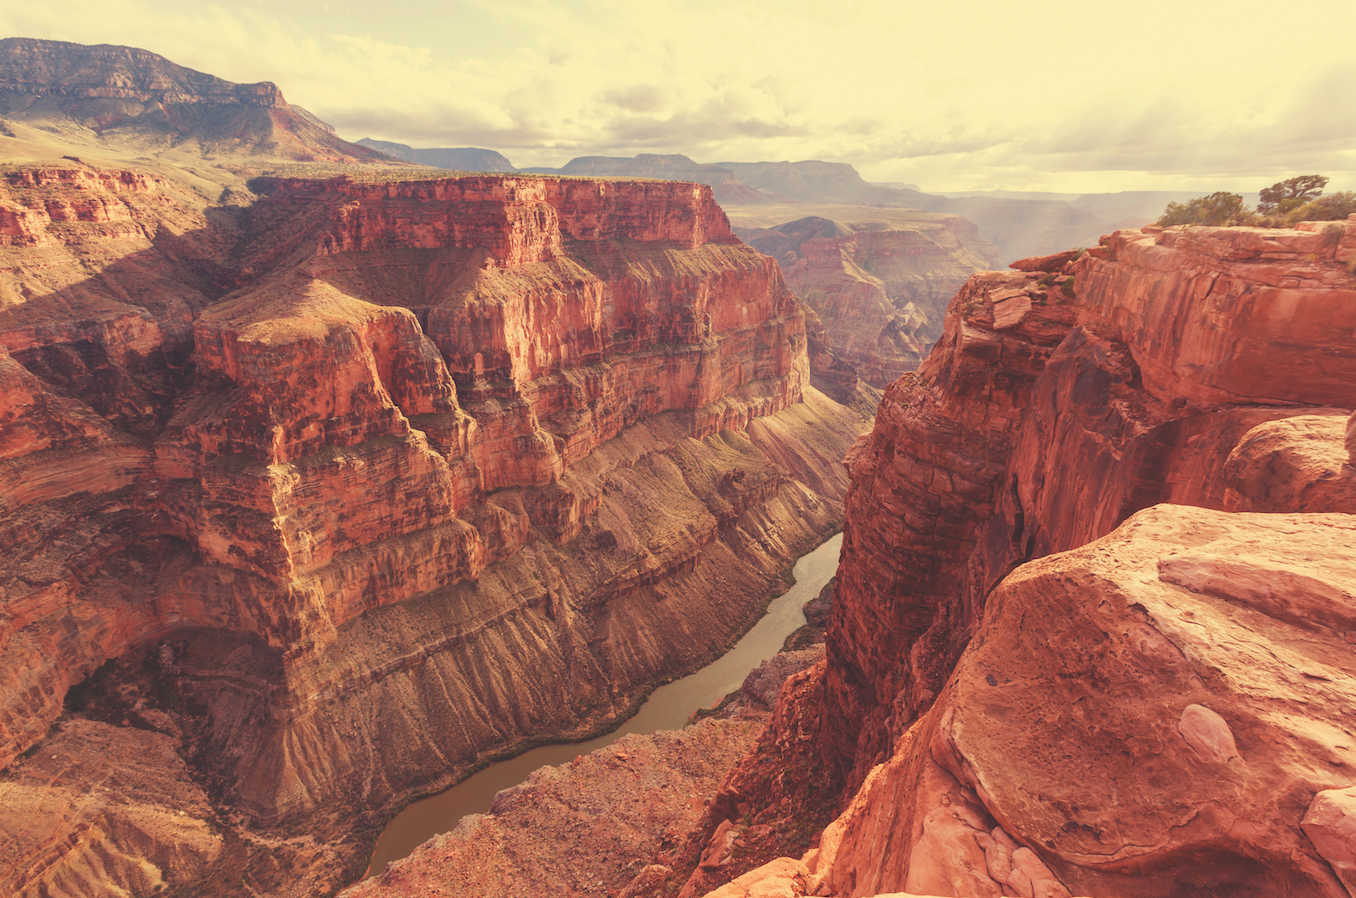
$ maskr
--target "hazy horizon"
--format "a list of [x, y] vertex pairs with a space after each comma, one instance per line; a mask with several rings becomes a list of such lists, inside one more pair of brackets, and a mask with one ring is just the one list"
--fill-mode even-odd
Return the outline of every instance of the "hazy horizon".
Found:
[[400, 5], [378, 9], [346, 0], [250, 0], [231, 7], [164, 0], [64, 0], [0, 11], [0, 35], [140, 46], [186, 66], [236, 82], [274, 81], [288, 98], [335, 126], [344, 139], [374, 138], [423, 147], [481, 147], [502, 152], [516, 167], [559, 166], [579, 155], [632, 156], [639, 152], [680, 153], [700, 162], [821, 159], [852, 164], [871, 182], [913, 182], [926, 191], [1004, 190], [1091, 193], [1127, 190], [1252, 192], [1296, 173], [1329, 175], [1329, 190], [1356, 189], [1356, 71], [1344, 29], [1327, 25], [1349, 18], [1347, 4], [1324, 0], [1305, 6], [1303, 41], [1280, 43], [1275, 18], [1218, 15], [1219, 4], [1150, 2], [1126, 9], [1051, 1], [1020, 7], [988, 0], [941, 8], [924, 4], [850, 0], [831, 12], [803, 0], [770, 3], [735, 0], [627, 4], [616, 0], [454, 0], [431, 12]]

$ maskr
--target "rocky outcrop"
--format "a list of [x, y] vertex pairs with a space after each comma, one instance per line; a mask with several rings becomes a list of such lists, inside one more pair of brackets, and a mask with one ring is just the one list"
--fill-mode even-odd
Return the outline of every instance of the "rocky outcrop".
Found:
[[[1118, 232], [1082, 256], [1025, 260], [1016, 274], [977, 274], [951, 302], [945, 334], [921, 369], [887, 389], [874, 430], [847, 457], [853, 476], [825, 664], [784, 701], [754, 755], [721, 788], [764, 819], [795, 816], [793, 783], [810, 776], [842, 775], [847, 808], [803, 860], [806, 894], [863, 896], [900, 890], [948, 895], [1071, 894], [1164, 896], [1192, 893], [1342, 895], [1350, 854], [1342, 809], [1356, 743], [1342, 717], [1351, 703], [1352, 521], [1346, 429], [1351, 413], [1350, 335], [1356, 331], [1355, 221], [1283, 231], [1202, 228]], [[697, 834], [706, 846], [726, 813], [719, 797]]]
[[290, 106], [274, 83], [237, 84], [177, 65], [150, 51], [115, 45], [88, 45], [26, 38], [0, 39], [0, 114], [13, 120], [40, 122], [55, 118], [68, 120], [116, 142], [147, 140], [168, 145], [190, 140], [219, 153], [259, 153], [303, 161], [368, 162], [383, 158], [381, 154], [338, 138], [332, 128], [301, 108]]
[[0, 785], [0, 833], [0, 885], [7, 895], [81, 898], [90, 895], [128, 896], [150, 894], [172, 883], [194, 880], [223, 855], [224, 840], [212, 822], [212, 808], [200, 785], [194, 783], [173, 739], [161, 732], [73, 719], [37, 753], [13, 766]]
[[[1151, 233], [1123, 231], [1074, 262], [1051, 261], [1056, 271], [977, 276], [951, 303], [947, 333], [916, 377], [893, 386], [882, 405], [875, 434], [849, 457], [859, 486], [849, 498], [844, 561], [829, 641], [833, 685], [848, 719], [861, 719], [852, 706], [880, 708], [902, 694], [903, 722], [931, 703], [974, 625], [985, 594], [1019, 562], [1079, 546], [1111, 531], [1132, 512], [1162, 501], [1223, 509], [1229, 453], [1254, 426], [1347, 399], [1352, 378], [1337, 335], [1356, 325], [1356, 301], [1344, 257], [1356, 251], [1356, 224], [1348, 223], [1339, 238], [1313, 230], [1197, 229]], [[851, 750], [859, 778], [883, 745], [883, 724]], [[882, 515], [905, 518], [895, 545], [882, 543], [880, 526], [855, 532], [851, 520], [879, 520]], [[890, 645], [917, 646], [905, 668], [895, 663]], [[1261, 358], [1280, 358], [1265, 383], [1256, 370]]]
[[1342, 444], [1350, 419], [1338, 410], [1325, 410], [1322, 414], [1293, 416], [1259, 425], [1246, 433], [1230, 453], [1224, 472], [1229, 485], [1224, 498], [1224, 507], [1231, 511], [1268, 511], [1279, 508], [1303, 512], [1349, 512], [1356, 507], [1356, 470], [1350, 462], [1351, 452]]
[[[792, 290], [814, 311], [824, 327], [823, 341], [834, 356], [873, 386], [883, 387], [917, 367], [941, 332], [945, 305], [973, 272], [997, 265], [997, 255], [969, 222], [954, 216], [930, 216], [909, 224], [845, 224], [814, 216], [767, 229], [739, 229], [740, 236], [752, 246], [777, 259]], [[821, 368], [812, 353], [812, 371], [822, 376]]]
[[348, 898], [377, 898], [381, 896], [494, 896], [519, 893], [608, 898], [628, 886], [637, 875], [641, 859], [655, 857], [693, 824], [722, 777], [755, 740], [760, 721], [708, 720], [684, 730], [629, 736], [566, 765], [540, 768], [519, 786], [499, 792], [487, 814], [467, 815], [453, 831], [431, 839], [404, 860], [393, 863], [386, 871], [342, 893]]
[[[266, 198], [248, 208], [208, 208], [169, 179], [75, 167], [9, 172], [0, 335], [4, 404], [0, 409], [0, 531], [6, 534], [0, 649], [8, 675], [0, 701], [0, 759], [41, 748], [69, 690], [111, 658], [146, 649], [170, 655], [183, 752], [233, 814], [227, 852], [201, 875], [199, 894], [222, 890], [215, 863], [258, 892], [326, 889], [363, 852], [352, 831], [374, 825], [406, 796], [449, 784], [482, 759], [534, 739], [576, 737], [624, 713], [644, 688], [719, 653], [756, 617], [781, 569], [837, 523], [847, 478], [835, 467], [862, 419], [809, 387], [803, 315], [773, 262], [739, 243], [706, 187], [494, 176], [417, 182], [336, 179], [253, 181]], [[323, 850], [261, 844], [300, 825]], [[231, 828], [257, 825], [265, 835], [253, 841]]]
[[[1002, 894], [1003, 877], [988, 840], [1040, 862], [1058, 894], [1166, 895], [1229, 888], [1240, 894], [1343, 894], [1322, 856], [1317, 857], [1298, 827], [1316, 793], [1347, 786], [1356, 743], [1342, 722], [1353, 696], [1349, 643], [1353, 516], [1238, 515], [1166, 504], [1137, 514], [1110, 535], [1086, 547], [1023, 565], [989, 597], [984, 621], [934, 708], [904, 736], [890, 761], [875, 770], [847, 812], [826, 832], [815, 865], [833, 894], [853, 894], [869, 878], [877, 890], [929, 891], [929, 875], [958, 878], [962, 845], [971, 844], [975, 882], [997, 881], [952, 894]], [[887, 819], [892, 794], [917, 782], [944, 782], [956, 800], [950, 805], [925, 791]], [[949, 847], [945, 858], [936, 874], [921, 873], [918, 861], [931, 837]], [[914, 845], [910, 861], [899, 850], [899, 843]]]

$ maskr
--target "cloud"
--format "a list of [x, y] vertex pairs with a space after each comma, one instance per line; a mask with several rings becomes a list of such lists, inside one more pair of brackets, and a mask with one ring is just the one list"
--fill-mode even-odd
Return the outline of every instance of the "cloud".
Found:
[[[316, 0], [275, 0], [230, 6], [167, 0], [64, 0], [59, 4], [10, 4], [0, 11], [0, 29], [9, 34], [146, 47], [181, 64], [236, 81], [268, 80], [351, 139], [367, 136], [425, 146], [484, 146], [503, 151], [517, 165], [557, 165], [574, 155], [672, 151], [703, 161], [817, 158], [854, 163], [870, 178], [919, 182], [925, 187], [1089, 190], [1221, 185], [1318, 170], [1333, 175], [1333, 189], [1356, 189], [1356, 65], [1323, 63], [1351, 58], [1342, 28], [1316, 28], [1305, 34], [1305, 49], [1283, 68], [1258, 63], [1276, 50], [1275, 24], [1260, 16], [1220, 15], [1217, 4], [1201, 0], [1142, 0], [1135, 8], [1090, 7], [1067, 0], [969, 0], [948, 6], [905, 0], [851, 0], [831, 7], [811, 0], [651, 0], [448, 0], [435, 9], [419, 4], [364, 5]], [[1347, 0], [1311, 0], [1307, 21], [1342, 21]]]
[[600, 97], [601, 101], [615, 106], [627, 112], [643, 114], [657, 112], [665, 106], [668, 96], [666, 91], [653, 85], [637, 85], [624, 88], [605, 90]]

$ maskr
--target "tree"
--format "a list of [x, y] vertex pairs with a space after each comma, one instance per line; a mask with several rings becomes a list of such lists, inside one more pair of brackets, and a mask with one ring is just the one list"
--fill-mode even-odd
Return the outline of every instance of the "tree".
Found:
[[1307, 175], [1288, 179], [1261, 190], [1257, 211], [1261, 214], [1283, 214], [1304, 205], [1320, 196], [1329, 180], [1328, 176], [1316, 175]]
[[1183, 204], [1170, 202], [1156, 224], [1164, 227], [1176, 225], [1201, 225], [1226, 226], [1232, 223], [1243, 214], [1242, 195], [1225, 192], [1217, 192], [1206, 196], [1194, 198]]

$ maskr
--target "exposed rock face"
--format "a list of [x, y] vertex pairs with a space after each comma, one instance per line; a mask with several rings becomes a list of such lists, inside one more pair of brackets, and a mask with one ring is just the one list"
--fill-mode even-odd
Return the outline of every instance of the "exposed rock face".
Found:
[[76, 719], [43, 745], [41, 752], [14, 765], [0, 785], [0, 888], [12, 896], [125, 896], [149, 894], [169, 883], [194, 880], [223, 854], [223, 839], [210, 823], [212, 809], [201, 787], [194, 783], [173, 739], [160, 733]]
[[[0, 529], [7, 537], [0, 652], [10, 676], [0, 697], [0, 758], [5, 764], [43, 739], [68, 689], [108, 659], [159, 641], [173, 655], [186, 708], [185, 749], [233, 807], [268, 824], [302, 821], [322, 842], [375, 821], [405, 795], [447, 784], [479, 759], [533, 737], [577, 735], [625, 711], [645, 684], [694, 666], [722, 649], [757, 615], [773, 578], [838, 520], [847, 478], [835, 468], [862, 419], [808, 387], [803, 315], [772, 261], [739, 244], [706, 187], [491, 176], [423, 182], [256, 181], [268, 198], [245, 210], [210, 209], [164, 178], [83, 168], [15, 171], [6, 175], [0, 415]], [[255, 848], [231, 855], [234, 881], [279, 895], [318, 869], [307, 889], [322, 888], [363, 849], [350, 839], [323, 856], [280, 841], [262, 878]], [[208, 866], [199, 893], [223, 888]]]
[[386, 871], [342, 893], [348, 898], [435, 896], [495, 896], [520, 893], [607, 898], [629, 885], [639, 872], [635, 861], [657, 855], [694, 823], [724, 774], [754, 742], [761, 721], [708, 720], [687, 729], [648, 736], [630, 735], [569, 765], [540, 768], [519, 786], [499, 792], [488, 814], [467, 816], [454, 831], [429, 840], [407, 859], [393, 863]]
[[1356, 507], [1356, 469], [1349, 463], [1350, 453], [1342, 442], [1350, 421], [1340, 410], [1326, 410], [1320, 414], [1295, 416], [1259, 425], [1248, 432], [1230, 454], [1224, 471], [1230, 485], [1225, 497], [1225, 508], [1232, 511], [1269, 511], [1277, 508], [1305, 512], [1352, 512]]
[[873, 386], [884, 387], [905, 373], [916, 369], [932, 343], [941, 335], [944, 310], [948, 301], [973, 272], [997, 265], [997, 255], [969, 222], [954, 216], [920, 219], [911, 227], [876, 225], [847, 225], [814, 216], [767, 229], [740, 229], [740, 236], [750, 245], [778, 259], [791, 289], [813, 309], [824, 326], [824, 341], [836, 357], [854, 368], [858, 375]]
[[[1061, 270], [978, 276], [952, 301], [946, 335], [915, 378], [906, 378], [886, 393], [872, 438], [854, 450], [849, 462], [860, 485], [850, 497], [837, 604], [829, 633], [830, 689], [848, 720], [895, 713], [898, 728], [932, 701], [973, 628], [985, 594], [1020, 561], [1080, 546], [1110, 531], [1134, 511], [1162, 501], [1224, 508], [1226, 462], [1241, 437], [1258, 424], [1346, 400], [1356, 379], [1346, 337], [1356, 329], [1356, 294], [1344, 263], [1356, 250], [1356, 223], [1347, 223], [1339, 239], [1320, 232], [1209, 228], [1151, 233], [1124, 230]], [[861, 744], [840, 749], [853, 757], [858, 780], [885, 745], [884, 720], [860, 729]], [[887, 519], [903, 519], [904, 528], [856, 527], [851, 522]], [[906, 667], [899, 664], [898, 646], [912, 646]], [[1266, 358], [1275, 377], [1257, 372]]]
[[[1356, 690], [1349, 631], [1356, 620], [1356, 516], [1239, 515], [1164, 504], [1139, 513], [1110, 535], [1086, 547], [1023, 565], [989, 597], [984, 621], [934, 708], [900, 741], [892, 758], [873, 772], [847, 812], [826, 832], [813, 867], [833, 894], [937, 890], [918, 862], [932, 833], [952, 850], [1004, 837], [1043, 866], [1060, 894], [1171, 895], [1226, 890], [1236, 895], [1344, 895], [1325, 857], [1341, 849], [1309, 842], [1299, 827], [1316, 795], [1349, 785], [1356, 744], [1346, 721]], [[1003, 894], [1003, 871], [991, 852], [975, 854], [971, 868], [979, 885], [950, 895]], [[932, 780], [945, 783], [955, 799], [949, 806], [925, 789], [900, 802], [896, 794]], [[1340, 827], [1339, 817], [1321, 803], [1308, 819]], [[953, 855], [938, 872], [954, 879], [964, 864]]]
[[89, 45], [22, 38], [0, 39], [0, 115], [24, 121], [62, 117], [110, 138], [149, 138], [176, 143], [189, 139], [223, 152], [264, 152], [274, 156], [312, 161], [372, 161], [382, 158], [376, 152], [338, 138], [332, 129], [305, 110], [290, 106], [274, 83], [236, 84], [180, 66], [150, 51], [114, 45]]
[[[1339, 895], [1349, 853], [1338, 792], [1352, 784], [1353, 737], [1343, 720], [1352, 703], [1353, 514], [1343, 430], [1351, 414], [1351, 334], [1356, 332], [1355, 221], [1283, 231], [1203, 228], [1120, 232], [1079, 258], [1027, 259], [1020, 273], [976, 275], [951, 302], [946, 333], [922, 367], [887, 389], [874, 430], [847, 457], [853, 474], [825, 668], [799, 689], [804, 708], [781, 710], [756, 753], [721, 789], [747, 799], [754, 815], [795, 797], [789, 786], [756, 787], [776, 770], [787, 783], [841, 771], [852, 804], [805, 859], [810, 893], [854, 896], [901, 890], [952, 895], [1046, 894], [1169, 895], [1205, 893]], [[818, 760], [786, 747], [809, 732], [823, 748]], [[708, 841], [723, 812], [715, 807], [700, 832]]]

